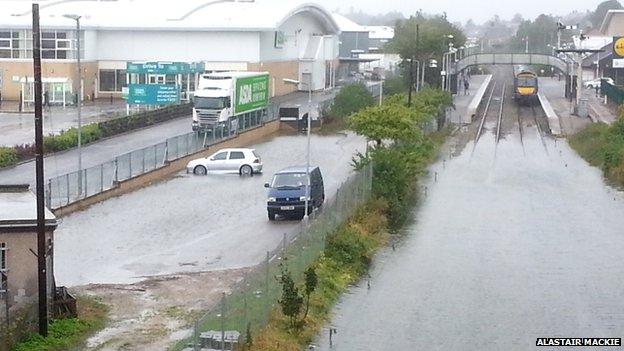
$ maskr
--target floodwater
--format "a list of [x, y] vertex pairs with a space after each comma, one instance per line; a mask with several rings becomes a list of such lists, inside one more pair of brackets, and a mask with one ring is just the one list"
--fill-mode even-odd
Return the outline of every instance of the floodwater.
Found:
[[[261, 156], [264, 165], [263, 174], [250, 177], [241, 177], [237, 175], [219, 175], [197, 176], [181, 172], [174, 178], [117, 198], [111, 199], [64, 218], [55, 235], [55, 275], [59, 285], [75, 286], [93, 283], [132, 283], [149, 276], [187, 272], [195, 272], [246, 267], [261, 263], [267, 252], [278, 247], [285, 233], [289, 234], [298, 228], [300, 221], [283, 221], [269, 222], [266, 210], [266, 190], [263, 185], [270, 180], [275, 171], [293, 165], [305, 165], [306, 137], [298, 135], [277, 137], [253, 146]], [[311, 163], [320, 166], [324, 179], [326, 197], [333, 196], [340, 185], [352, 173], [351, 158], [354, 153], [365, 150], [366, 144], [364, 139], [353, 134], [328, 136], [311, 136]]]
[[546, 137], [543, 144], [535, 126], [528, 120], [524, 126], [523, 149], [517, 128], [501, 140], [495, 153], [494, 124], [489, 122], [471, 157], [472, 146], [470, 142], [459, 156], [439, 162], [431, 167], [431, 177], [426, 184], [428, 194], [413, 214], [413, 222], [405, 230], [404, 236], [394, 252], [389, 249], [378, 256], [370, 273], [370, 289], [366, 281], [352, 288], [335, 309], [333, 347], [329, 348], [329, 332], [326, 327], [316, 341], [317, 350], [355, 351], [360, 350], [525, 350], [535, 348], [536, 337], [623, 337], [624, 330], [624, 195], [604, 184], [600, 171], [587, 165], [564, 141]]

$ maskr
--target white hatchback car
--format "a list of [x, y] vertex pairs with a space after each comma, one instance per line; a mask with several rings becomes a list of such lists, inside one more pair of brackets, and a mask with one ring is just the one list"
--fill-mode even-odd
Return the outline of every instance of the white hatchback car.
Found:
[[254, 149], [241, 148], [224, 149], [220, 150], [208, 157], [193, 160], [188, 163], [186, 169], [188, 173], [193, 173], [199, 175], [204, 175], [210, 173], [237, 173], [241, 175], [252, 175], [255, 173], [261, 173], [263, 165], [260, 156], [256, 153]]

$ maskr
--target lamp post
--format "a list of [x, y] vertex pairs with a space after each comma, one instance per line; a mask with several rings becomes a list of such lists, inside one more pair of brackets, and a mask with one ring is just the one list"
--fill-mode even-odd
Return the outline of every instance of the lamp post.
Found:
[[80, 46], [80, 20], [81, 16], [77, 15], [70, 14], [66, 14], [62, 16], [76, 21], [76, 30], [77, 52], [76, 56], [77, 60], [77, 77], [76, 77], [78, 86], [77, 89], [78, 91], [76, 95], [77, 96], [76, 101], [78, 121], [78, 146], [78, 168], [79, 180], [78, 184], [79, 188], [79, 194], [82, 194], [82, 183], [83, 185], [82, 169], [81, 126], [82, 125], [81, 120], [81, 96], [82, 88], [81, 69]]
[[[442, 70], [446, 73], [443, 75], [442, 88], [442, 89], [446, 91], [447, 90], [448, 80], [448, 69], [449, 65], [448, 60], [448, 52], [443, 54]], [[449, 34], [444, 36], [444, 47], [448, 46], [450, 52], [450, 48], [451, 49], [453, 45], [452, 41], [454, 37], [452, 34]]]
[[[306, 135], [307, 139], [306, 160], [306, 189], [304, 205], [304, 220], [307, 224], [309, 218], [308, 214], [308, 210], [310, 194], [310, 135], [311, 123], [312, 101], [312, 89], [313, 75], [311, 70], [309, 74], [308, 91], [308, 109], [307, 126]], [[302, 81], [290, 79], [284, 78], [283, 82], [287, 84], [293, 84], [300, 85]]]

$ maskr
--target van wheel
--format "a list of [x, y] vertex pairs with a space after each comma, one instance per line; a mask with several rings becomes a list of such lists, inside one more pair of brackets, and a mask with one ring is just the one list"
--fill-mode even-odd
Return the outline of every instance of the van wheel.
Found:
[[253, 175], [253, 169], [248, 165], [244, 165], [240, 168], [239, 173], [241, 175]]
[[268, 217], [270, 221], [274, 221], [275, 220], [275, 216], [276, 216], [275, 212], [269, 210], [268, 213]]
[[200, 165], [195, 167], [193, 173], [197, 175], [206, 175], [207, 173], [207, 169], [203, 166]]

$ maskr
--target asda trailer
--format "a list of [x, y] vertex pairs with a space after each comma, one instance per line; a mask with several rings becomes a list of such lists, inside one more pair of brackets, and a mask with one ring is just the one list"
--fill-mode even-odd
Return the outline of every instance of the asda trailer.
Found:
[[238, 125], [258, 121], [266, 116], [269, 93], [268, 87], [269, 77], [267, 72], [233, 72], [221, 72], [201, 75], [193, 101], [194, 102], [192, 127], [194, 131], [211, 129], [220, 126], [230, 129], [236, 129]]

